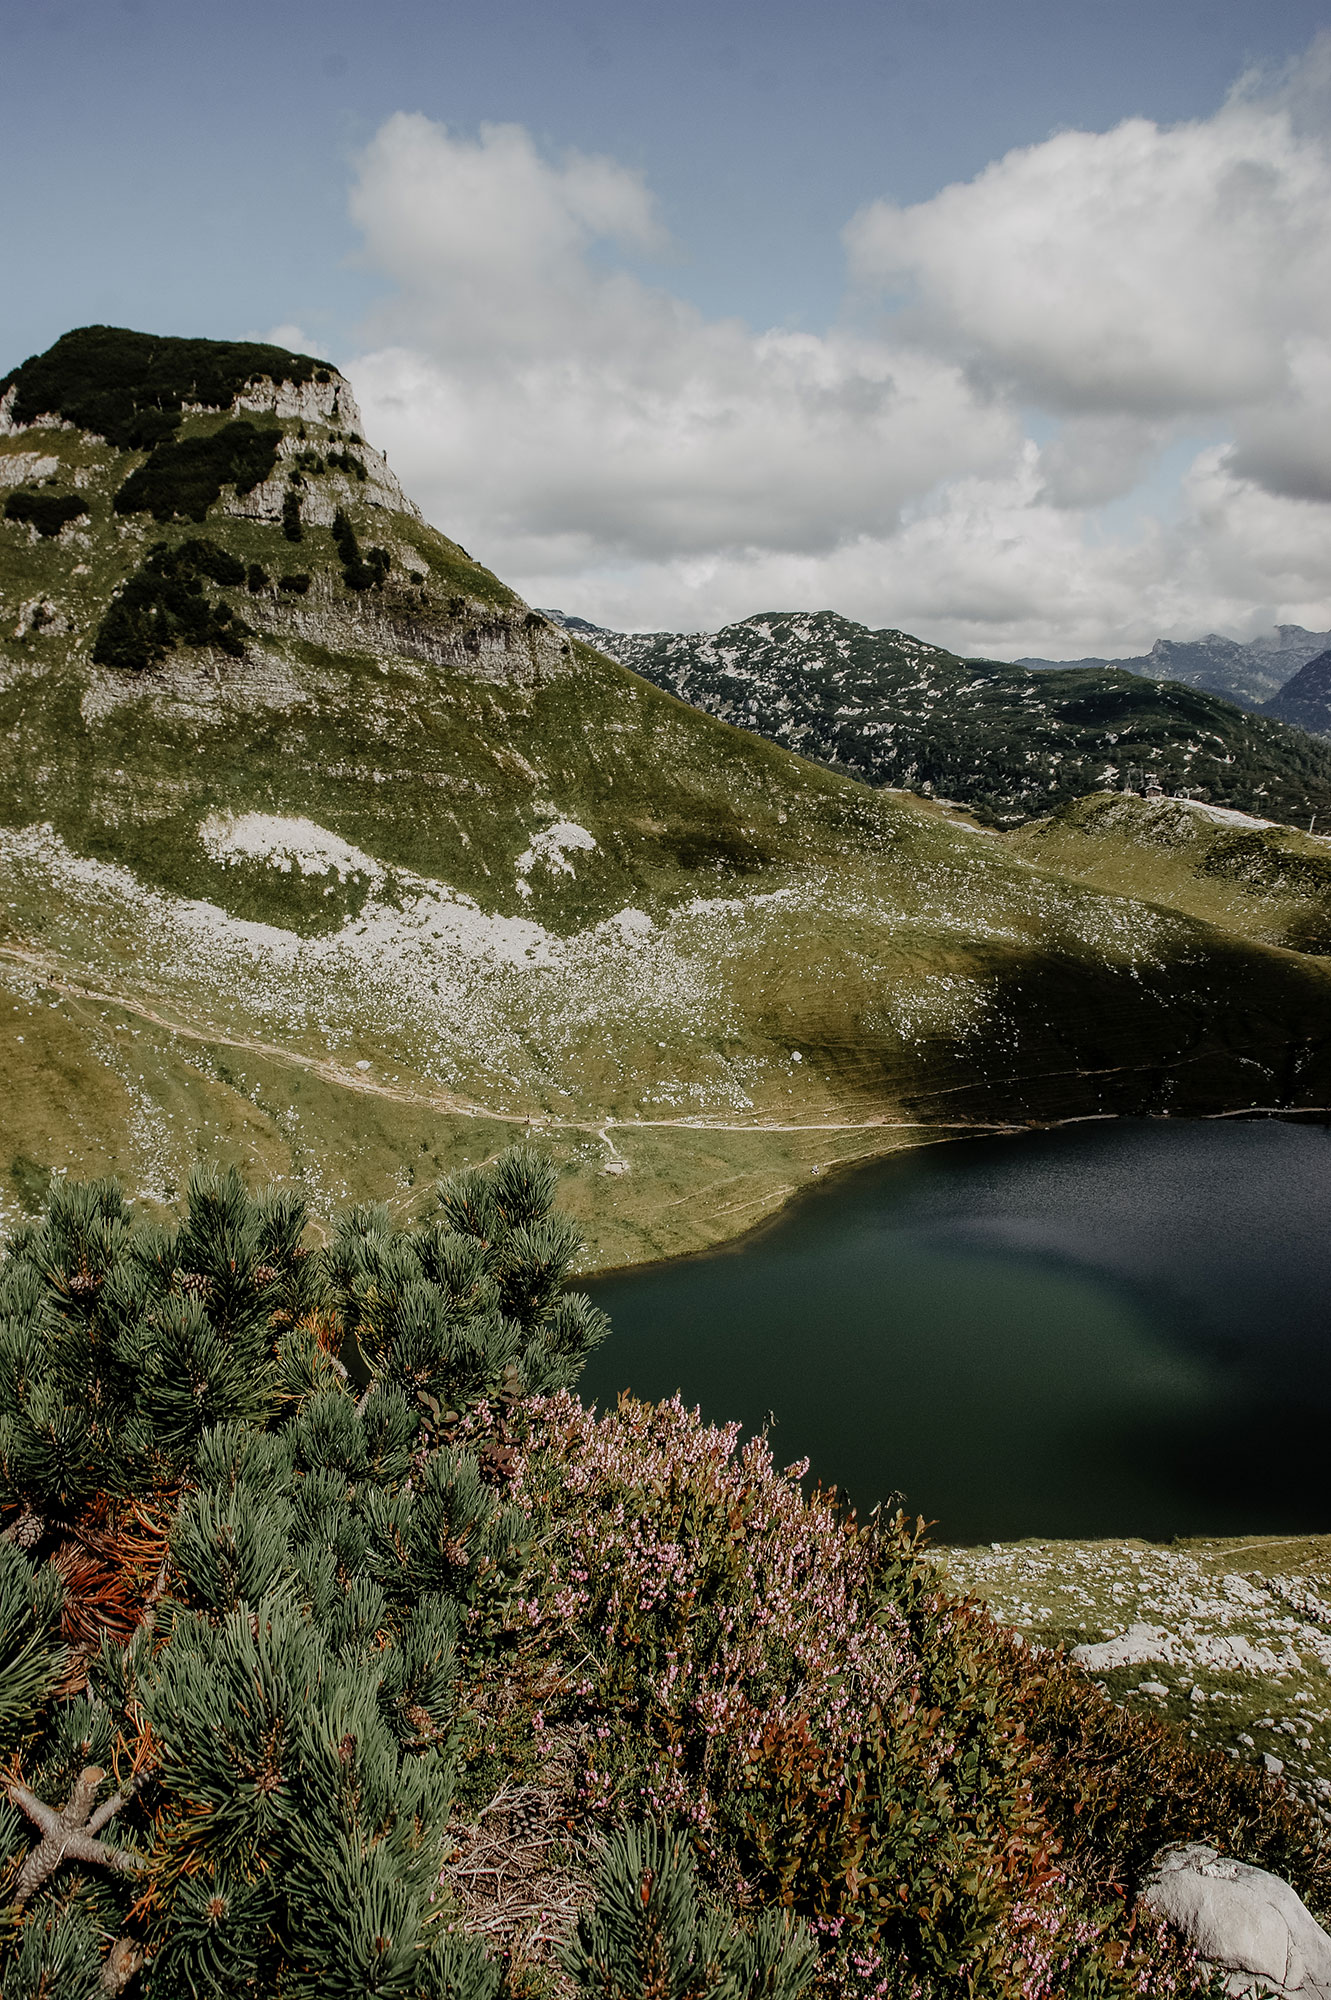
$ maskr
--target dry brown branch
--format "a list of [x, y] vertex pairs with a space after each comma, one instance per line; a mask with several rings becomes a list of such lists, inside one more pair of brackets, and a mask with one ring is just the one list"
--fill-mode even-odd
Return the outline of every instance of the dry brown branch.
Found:
[[57, 1809], [42, 1801], [18, 1780], [9, 1780], [5, 1787], [11, 1800], [20, 1807], [41, 1832], [41, 1839], [26, 1858], [19, 1873], [13, 1899], [15, 1907], [21, 1907], [67, 1859], [127, 1873], [141, 1872], [145, 1865], [141, 1857], [126, 1849], [112, 1848], [96, 1837], [133, 1795], [133, 1787], [112, 1796], [93, 1814], [91, 1806], [106, 1772], [91, 1765], [78, 1774], [64, 1807]]
[[580, 1911], [594, 1899], [595, 1839], [571, 1830], [579, 1817], [574, 1801], [575, 1746], [572, 1732], [552, 1732], [539, 1784], [504, 1785], [469, 1824], [451, 1830], [455, 1848], [441, 1879], [460, 1907], [464, 1928], [508, 1950], [516, 1961], [539, 1964], [559, 1994], [569, 1990], [557, 1964], [557, 1949], [571, 1934]]

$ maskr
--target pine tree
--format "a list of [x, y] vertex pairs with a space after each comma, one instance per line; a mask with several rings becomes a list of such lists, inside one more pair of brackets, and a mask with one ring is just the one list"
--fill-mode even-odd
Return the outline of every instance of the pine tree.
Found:
[[745, 1930], [729, 1910], [704, 1908], [685, 1834], [650, 1824], [624, 1828], [610, 1839], [602, 1865], [596, 1905], [580, 1917], [576, 1934], [560, 1956], [563, 1968], [589, 2000], [800, 2000], [811, 1985], [818, 1951], [806, 1927], [780, 1912], [764, 1912], [753, 1927]]
[[[523, 1148], [440, 1187], [436, 1214], [418, 1230], [394, 1231], [380, 1208], [354, 1211], [327, 1252], [306, 1248], [306, 1209], [290, 1192], [251, 1197], [237, 1176], [196, 1176], [178, 1229], [143, 1225], [113, 1186], [55, 1187], [44, 1217], [10, 1238], [0, 1273], [0, 1757], [8, 1760], [0, 1812], [0, 1959], [3, 2000], [133, 1991], [151, 2000], [251, 1993], [418, 2000], [495, 2000], [503, 1975], [477, 1944], [445, 1929], [432, 1914], [450, 1804], [460, 1655], [520, 1573], [531, 1535], [525, 1516], [502, 1500], [509, 1408], [519, 1396], [570, 1384], [607, 1323], [585, 1297], [562, 1289], [579, 1243], [553, 1209], [554, 1170]], [[466, 1412], [490, 1405], [480, 1454], [461, 1442]]]

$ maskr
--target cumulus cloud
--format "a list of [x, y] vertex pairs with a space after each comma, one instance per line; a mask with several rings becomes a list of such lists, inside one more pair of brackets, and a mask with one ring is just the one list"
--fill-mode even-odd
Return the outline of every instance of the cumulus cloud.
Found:
[[900, 322], [932, 348], [962, 361], [975, 378], [1003, 385], [1040, 406], [1113, 425], [1226, 415], [1234, 424], [1240, 470], [1275, 490], [1301, 497], [1331, 498], [1326, 442], [1331, 383], [1331, 164], [1323, 116], [1330, 40], [1317, 44], [1300, 74], [1283, 89], [1263, 98], [1241, 88], [1214, 117], [1165, 128], [1134, 118], [1105, 133], [1068, 132], [1009, 154], [972, 180], [910, 207], [874, 201], [847, 225], [845, 238], [854, 279], [902, 299]]
[[[859, 315], [822, 335], [750, 329], [740, 321], [708, 319], [640, 268], [671, 248], [642, 176], [612, 160], [573, 154], [551, 160], [515, 125], [463, 137], [419, 115], [390, 118], [361, 158], [351, 199], [367, 262], [389, 281], [352, 374], [370, 427], [427, 513], [537, 601], [612, 624], [703, 628], [762, 609], [829, 606], [981, 652], [1133, 652], [1156, 637], [1222, 629], [1243, 637], [1279, 618], [1325, 627], [1331, 613], [1331, 171], [1323, 113], [1329, 41], [1275, 92], [1244, 86], [1212, 118], [1165, 129], [1134, 118], [1103, 134], [1069, 132], [1010, 154], [971, 181], [909, 208], [873, 202], [845, 230]], [[1190, 472], [1167, 493], [1160, 490], [1160, 453], [1192, 438]], [[1040, 446], [1026, 433], [1033, 411], [1042, 413]]]
[[599, 556], [640, 561], [750, 547], [825, 552], [853, 534], [893, 532], [904, 504], [951, 474], [1005, 464], [1021, 438], [1013, 410], [968, 384], [961, 368], [919, 350], [850, 336], [751, 332], [738, 320], [714, 321], [623, 267], [604, 269], [594, 257], [603, 241], [647, 249], [659, 240], [650, 201], [637, 176], [608, 160], [545, 161], [518, 127], [486, 127], [473, 143], [420, 116], [397, 116], [382, 129], [364, 159], [352, 202], [370, 260], [396, 283], [374, 326], [380, 342], [354, 366], [357, 387], [400, 472], [436, 517], [475, 522], [477, 539], [500, 540], [510, 564], [575, 567]]
[[1089, 532], [1085, 516], [1047, 503], [1041, 452], [1030, 443], [1003, 476], [953, 479], [891, 537], [861, 536], [817, 557], [757, 549], [633, 566], [591, 564], [574, 578], [555, 570], [530, 576], [527, 593], [537, 603], [558, 604], [613, 627], [707, 630], [760, 610], [831, 607], [869, 624], [900, 626], [970, 656], [1062, 658], [1141, 653], [1158, 637], [1193, 638], [1213, 629], [1247, 639], [1283, 620], [1321, 630], [1331, 625], [1326, 511], [1270, 494], [1232, 474], [1223, 447], [1198, 454], [1171, 518], [1141, 516], [1123, 533]]

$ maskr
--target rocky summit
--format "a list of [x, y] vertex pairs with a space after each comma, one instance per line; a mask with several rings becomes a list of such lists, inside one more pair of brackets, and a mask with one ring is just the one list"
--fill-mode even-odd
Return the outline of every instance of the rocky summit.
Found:
[[[698, 1246], [742, 1230], [824, 1166], [951, 1132], [1120, 1112], [1192, 1112], [1331, 1103], [1327, 968], [1315, 925], [1297, 951], [1279, 922], [1220, 923], [1185, 870], [1163, 899], [1104, 887], [1051, 844], [1027, 851], [917, 792], [867, 784], [684, 702], [533, 608], [421, 515], [367, 437], [349, 383], [328, 363], [271, 346], [172, 340], [100, 326], [69, 334], [0, 383], [0, 839], [5, 1097], [0, 1178], [11, 1217], [39, 1204], [53, 1177], [115, 1173], [150, 1209], [173, 1204], [197, 1161], [297, 1184], [319, 1215], [387, 1185], [408, 1209], [419, 1185], [531, 1128], [571, 1170], [567, 1195], [600, 1264]], [[997, 679], [899, 635], [904, 674], [1005, 686]]]
[[1294, 624], [1284, 624], [1247, 642], [1212, 633], [1193, 641], [1158, 639], [1148, 654], [1112, 660], [1096, 657], [1063, 662], [1027, 657], [1016, 664], [1041, 669], [1114, 668], [1157, 679], [1170, 679], [1215, 692], [1243, 708], [1262, 710], [1310, 659], [1331, 644], [1331, 632], [1315, 632]]

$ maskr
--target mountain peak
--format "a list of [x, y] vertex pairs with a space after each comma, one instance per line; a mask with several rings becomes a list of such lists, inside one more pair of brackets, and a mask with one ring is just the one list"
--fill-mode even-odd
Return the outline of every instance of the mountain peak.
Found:
[[[73, 425], [119, 449], [144, 449], [177, 431], [187, 413], [232, 407], [275, 408], [282, 390], [297, 404], [309, 402], [309, 414], [325, 420], [351, 391], [333, 364], [270, 344], [156, 336], [122, 328], [94, 325], [66, 332], [46, 351], [29, 359], [0, 379], [0, 435], [56, 421]], [[302, 416], [306, 409], [295, 406], [278, 414]]]

